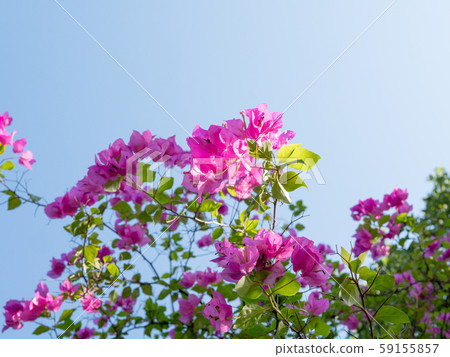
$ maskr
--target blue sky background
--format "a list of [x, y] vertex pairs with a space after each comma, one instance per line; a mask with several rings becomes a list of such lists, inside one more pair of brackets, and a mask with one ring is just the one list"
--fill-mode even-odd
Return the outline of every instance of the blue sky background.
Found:
[[[405, 1], [399, 0], [287, 112], [283, 120], [286, 128], [298, 132], [295, 141], [323, 156], [318, 166], [327, 184], [321, 186], [309, 181], [310, 191], [301, 191], [295, 196], [304, 200], [310, 216], [304, 219], [306, 236], [314, 241], [348, 246], [355, 228], [348, 209], [361, 198], [380, 197], [397, 186], [408, 189], [416, 212], [423, 206], [421, 199], [431, 187], [426, 178], [438, 165], [449, 169], [450, 94], [450, 21], [450, 3], [446, 1]], [[87, 1], [62, 0], [61, 4], [190, 132], [196, 124], [205, 126], [238, 116], [240, 111], [266, 101], [272, 111], [282, 111], [389, 5], [391, 1], [341, 1], [337, 2], [285, 1], [281, 2], [263, 1]], [[27, 178], [30, 190], [50, 201], [65, 192], [83, 176], [97, 153], [118, 137], [128, 138], [132, 130], [148, 130], [164, 138], [174, 134], [184, 147], [187, 133], [176, 124], [77, 25], [53, 0], [0, 2], [0, 40], [2, 51], [0, 58], [0, 111], [9, 111], [14, 118], [13, 127], [19, 131], [18, 137], [25, 137], [37, 160]], [[0, 206], [1, 247], [0, 252], [0, 306], [11, 298], [31, 298], [38, 280], [45, 278], [51, 258], [70, 249], [69, 238], [62, 229], [62, 221], [49, 221], [43, 213], [25, 205], [13, 213]], [[35, 326], [29, 324], [22, 331], [6, 331], [0, 338], [30, 337]]]

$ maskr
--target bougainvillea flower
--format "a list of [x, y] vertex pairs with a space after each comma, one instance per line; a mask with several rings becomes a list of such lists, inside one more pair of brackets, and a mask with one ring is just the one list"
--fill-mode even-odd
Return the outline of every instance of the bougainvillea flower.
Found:
[[65, 279], [64, 282], [59, 285], [59, 286], [61, 293], [68, 293], [69, 297], [70, 296], [73, 294], [77, 291], [78, 291], [81, 285], [79, 284], [78, 284], [74, 286], [68, 279]]
[[294, 137], [295, 133], [290, 130], [282, 134], [279, 130], [282, 126], [282, 113], [272, 113], [268, 111], [267, 104], [262, 104], [254, 108], [243, 111], [250, 122], [246, 125], [243, 120], [237, 119], [228, 120], [222, 126], [212, 125], [206, 130], [197, 125], [194, 129], [191, 137], [187, 139], [187, 143], [191, 150], [192, 156], [190, 171], [186, 172], [183, 183], [186, 188], [199, 194], [199, 201], [204, 193], [213, 194], [223, 191], [226, 185], [233, 186], [236, 198], [241, 199], [249, 198], [254, 187], [261, 185], [262, 181], [262, 169], [256, 165], [256, 160], [250, 153], [247, 139], [255, 140], [258, 146], [265, 142], [270, 142], [273, 148], [277, 149]]
[[13, 300], [9, 300], [4, 307], [5, 326], [3, 327], [2, 332], [3, 332], [9, 328], [18, 329], [23, 327], [22, 319], [23, 305], [23, 301]]
[[204, 236], [196, 242], [199, 248], [201, 248], [209, 246], [213, 243], [211, 234], [209, 234]]
[[397, 207], [401, 206], [408, 197], [408, 194], [406, 189], [402, 190], [395, 187], [392, 193], [384, 196], [383, 203], [387, 204], [388, 207]]
[[439, 261], [445, 261], [450, 260], [450, 248], [446, 250], [440, 255], [436, 258]]
[[382, 257], [387, 256], [389, 255], [390, 247], [391, 246], [385, 245], [383, 241], [377, 243], [370, 248], [370, 251], [374, 260], [376, 260]]
[[3, 129], [0, 126], [0, 144], [2, 145], [6, 145], [8, 146], [13, 144], [14, 137], [17, 132], [18, 131], [15, 131], [11, 134], [7, 131]]
[[243, 276], [252, 272], [256, 265], [259, 257], [258, 249], [254, 246], [237, 247], [232, 244], [225, 238], [224, 242], [216, 242], [215, 246], [220, 256], [212, 261], [217, 263], [225, 269], [221, 273], [223, 279], [232, 282], [237, 282]]
[[396, 286], [398, 284], [400, 284], [406, 281], [410, 284], [411, 284], [415, 283], [415, 279], [413, 277], [411, 273], [411, 271], [406, 271], [406, 272], [394, 274], [395, 282]]
[[308, 299], [308, 303], [304, 306], [304, 310], [308, 313], [315, 316], [319, 315], [328, 310], [329, 306], [329, 300], [327, 299], [319, 299], [319, 294], [316, 292], [314, 292], [309, 295]]
[[85, 327], [87, 328], [83, 328], [78, 331], [77, 331], [76, 335], [78, 339], [90, 339], [95, 333], [96, 332], [95, 329]]
[[50, 277], [54, 279], [56, 279], [60, 277], [64, 271], [66, 266], [65, 265], [64, 261], [60, 259], [53, 258], [51, 262], [51, 270], [46, 274]]
[[263, 280], [263, 284], [268, 285], [274, 285], [281, 277], [285, 275], [286, 271], [286, 270], [281, 261], [278, 261], [269, 267], [270, 268], [264, 269], [270, 272], [268, 276]]
[[316, 264], [311, 271], [306, 272], [302, 274], [300, 279], [298, 279], [302, 286], [308, 285], [312, 287], [319, 287], [324, 288], [330, 276], [333, 271], [333, 267], [323, 264]]
[[262, 264], [265, 266], [267, 262], [275, 258], [278, 261], [284, 261], [290, 258], [292, 254], [294, 247], [294, 240], [290, 238], [288, 239], [283, 239], [283, 237], [276, 233], [272, 231], [262, 229], [255, 235], [254, 239], [244, 238], [244, 243], [247, 245], [251, 245], [255, 246], [258, 250]]
[[196, 274], [195, 274], [191, 272], [183, 272], [183, 278], [179, 281], [180, 285], [186, 288], [189, 288], [193, 286], [196, 282], [196, 278], [197, 278]]
[[217, 272], [213, 271], [208, 267], [206, 271], [198, 271], [195, 273], [196, 277], [197, 284], [201, 286], [206, 287], [211, 284], [216, 284], [221, 282], [222, 280], [221, 274]]
[[[149, 158], [156, 162], [162, 162], [167, 167], [179, 166], [184, 167], [190, 162], [191, 154], [176, 144], [174, 136], [167, 139], [154, 138], [148, 130], [142, 133], [134, 131], [130, 138], [128, 146], [122, 139], [115, 140], [108, 148], [98, 153], [95, 158], [95, 164], [88, 168], [87, 175], [76, 184], [70, 197], [59, 197], [44, 209], [49, 218], [63, 218], [69, 215], [73, 217], [82, 205], [90, 206], [96, 203], [99, 195], [106, 194], [113, 195], [111, 202], [116, 203], [122, 199], [126, 201], [134, 201], [139, 204], [149, 199], [145, 193], [123, 181], [119, 184], [119, 189], [116, 193], [105, 192], [105, 185], [109, 182], [128, 175], [133, 175], [133, 168], [136, 168], [139, 161]], [[63, 202], [63, 198], [69, 199], [69, 204]], [[126, 171], [130, 168], [132, 172]]]
[[343, 323], [349, 330], [353, 330], [357, 329], [359, 322], [359, 321], [355, 315], [354, 314], [350, 314], [346, 320], [342, 321], [342, 325]]
[[111, 256], [114, 252], [114, 250], [105, 245], [103, 245], [97, 252], [97, 258], [98, 258], [104, 263], [105, 263], [103, 259], [106, 256]]
[[25, 301], [23, 305], [22, 320], [25, 321], [35, 321], [45, 310], [52, 311], [56, 311], [60, 308], [63, 301], [63, 297], [59, 296], [55, 298], [49, 293], [48, 288], [43, 282], [40, 282], [37, 287], [34, 298], [30, 301]]
[[436, 250], [440, 247], [442, 240], [443, 239], [435, 239], [435, 237], [430, 237], [430, 240], [432, 240], [432, 243], [430, 244], [425, 248], [424, 255], [425, 258], [429, 258], [433, 256]]
[[133, 308], [136, 303], [137, 300], [132, 297], [133, 296], [129, 296], [126, 298], [124, 298], [120, 296], [116, 302], [115, 305], [122, 308], [122, 310], [128, 313], [132, 313], [133, 312]]
[[13, 147], [13, 152], [16, 153], [21, 153], [23, 152], [27, 142], [26, 138], [22, 138], [24, 139], [17, 140], [14, 142]]
[[324, 259], [322, 253], [321, 255], [315, 246], [314, 248], [314, 242], [304, 237], [292, 237], [295, 243], [295, 247], [291, 257], [291, 261], [293, 265], [293, 269], [295, 272], [300, 271], [303, 273], [306, 273], [312, 271], [314, 266], [323, 262]]
[[186, 299], [180, 298], [178, 299], [179, 307], [179, 311], [181, 315], [179, 319], [183, 323], [187, 324], [192, 320], [195, 309], [199, 304], [201, 300], [201, 298], [193, 294], [189, 294], [188, 298]]
[[0, 115], [0, 128], [3, 127], [3, 128], [10, 125], [12, 122], [12, 117], [10, 117], [8, 112], [6, 112], [2, 115]]
[[137, 245], [139, 246], [143, 246], [151, 242], [151, 239], [147, 235], [146, 229], [145, 229], [143, 224], [139, 223], [134, 225], [127, 225], [129, 224], [121, 225], [116, 223], [115, 227], [117, 234], [121, 237], [120, 241], [115, 244], [119, 249], [130, 250], [133, 246]]
[[218, 292], [213, 292], [213, 297], [205, 306], [204, 310], [201, 311], [204, 317], [208, 319], [215, 330], [219, 333], [224, 333], [230, 330], [232, 326], [233, 322], [232, 317], [233, 315], [232, 310], [232, 306], [228, 305], [222, 294]]
[[98, 310], [102, 304], [101, 300], [96, 298], [91, 294], [90, 293], [86, 293], [82, 299], [80, 300], [82, 304], [84, 310], [89, 313], [95, 313], [100, 311]]
[[142, 150], [143, 150], [149, 145], [152, 140], [152, 135], [150, 131], [148, 130], [143, 132], [142, 134], [135, 130], [134, 130], [130, 138], [128, 145], [132, 151], [136, 153]]
[[355, 256], [359, 256], [362, 253], [369, 250], [372, 246], [371, 240], [372, 236], [368, 230], [364, 228], [361, 228], [352, 236], [356, 238], [356, 239], [354, 251]]
[[21, 155], [19, 159], [19, 164], [20, 164], [26, 167], [27, 169], [32, 170], [31, 167], [31, 165], [35, 163], [36, 161], [33, 157], [33, 156], [32, 152], [28, 150]]

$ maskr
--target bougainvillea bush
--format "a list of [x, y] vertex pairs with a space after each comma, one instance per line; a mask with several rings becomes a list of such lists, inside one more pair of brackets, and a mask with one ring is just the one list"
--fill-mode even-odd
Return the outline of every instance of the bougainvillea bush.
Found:
[[72, 250], [51, 259], [46, 276], [26, 300], [9, 300], [4, 307], [4, 328], [19, 330], [26, 323], [36, 323], [35, 335], [46, 333], [55, 338], [124, 338], [138, 331], [151, 338], [443, 338], [449, 338], [450, 179], [442, 169], [431, 177], [435, 187], [426, 200], [426, 207], [420, 215], [413, 216], [407, 190], [395, 188], [382, 198], [362, 200], [351, 209], [351, 216], [358, 225], [351, 244], [341, 248], [328, 246], [302, 236], [302, 219], [306, 208], [301, 200], [294, 201], [307, 186], [302, 175], [315, 167], [320, 156], [294, 142], [295, 132], [282, 130], [282, 113], [272, 112], [264, 104], [241, 112], [240, 117], [204, 128], [196, 126], [183, 148], [172, 138], [160, 138], [149, 131], [132, 133], [129, 140], [118, 139], [95, 156], [93, 164], [71, 189], [48, 204], [11, 178], [15, 160], [30, 170], [34, 160], [31, 151], [24, 152], [25, 139], [13, 141], [15, 133], [7, 130], [12, 121], [7, 112], [0, 119], [0, 181], [8, 211], [25, 204], [35, 204], [62, 229], [74, 245]]

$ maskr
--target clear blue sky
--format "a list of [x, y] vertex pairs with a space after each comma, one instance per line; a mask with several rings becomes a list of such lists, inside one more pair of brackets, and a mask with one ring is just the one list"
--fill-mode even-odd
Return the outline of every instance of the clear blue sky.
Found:
[[[284, 120], [285, 128], [297, 131], [296, 141], [322, 156], [319, 166], [326, 185], [310, 184], [310, 191], [299, 194], [309, 208], [305, 235], [317, 242], [348, 246], [355, 228], [348, 210], [359, 198], [379, 197], [396, 186], [409, 188], [411, 202], [417, 211], [422, 207], [421, 199], [430, 188], [425, 178], [437, 165], [449, 169], [450, 95], [450, 2], [444, 1], [399, 0], [287, 111]], [[392, 1], [360, 1], [319, 2], [293, 0], [280, 2], [266, 1], [113, 1], [61, 0], [61, 4], [190, 132], [196, 124], [205, 126], [238, 116], [239, 111], [266, 101], [272, 111], [283, 111]], [[0, 111], [9, 111], [14, 118], [14, 127], [27, 141], [37, 160], [28, 176], [30, 190], [50, 200], [62, 194], [84, 175], [95, 154], [118, 137], [128, 138], [133, 129], [146, 130], [164, 137], [175, 134], [184, 146], [186, 134], [84, 31], [52, 0], [33, 1], [1, 1], [0, 41], [2, 50], [0, 58]], [[34, 215], [34, 207], [22, 207], [13, 213], [0, 206], [1, 247], [0, 252], [0, 306], [10, 298], [31, 298], [37, 283], [49, 269], [49, 260], [71, 247], [60, 221], [49, 221], [41, 211]], [[0, 338], [30, 337], [34, 326], [30, 325], [20, 332], [6, 331]]]

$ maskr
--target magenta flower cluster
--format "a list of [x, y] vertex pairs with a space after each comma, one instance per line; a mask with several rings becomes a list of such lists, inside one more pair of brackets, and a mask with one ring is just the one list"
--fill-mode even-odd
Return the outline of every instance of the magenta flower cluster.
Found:
[[226, 189], [226, 185], [232, 185], [238, 199], [245, 199], [250, 197], [252, 189], [262, 184], [262, 169], [256, 165], [256, 159], [251, 155], [248, 144], [248, 140], [254, 140], [257, 146], [261, 146], [265, 142], [270, 142], [272, 147], [276, 149], [284, 145], [296, 135], [291, 131], [281, 132], [282, 122], [282, 113], [272, 113], [268, 111], [267, 104], [260, 104], [256, 108], [245, 110], [243, 114], [243, 119], [234, 119], [226, 121], [222, 126], [212, 125], [206, 130], [196, 126], [191, 137], [186, 140], [191, 152], [191, 169], [184, 175], [183, 186], [193, 192], [198, 193], [200, 198], [203, 193], [214, 194]]
[[290, 231], [291, 235], [288, 239], [274, 232], [263, 229], [258, 232], [254, 238], [243, 238], [244, 246], [239, 247], [231, 243], [226, 239], [222, 242], [216, 242], [215, 247], [220, 257], [212, 260], [224, 269], [221, 273], [224, 280], [232, 282], [237, 282], [245, 275], [249, 275], [255, 272], [263, 270], [269, 272], [263, 282], [267, 285], [272, 285], [287, 272], [282, 262], [291, 259], [293, 271], [302, 273], [298, 280], [305, 285], [316, 287], [325, 285], [333, 268], [322, 264], [325, 259], [318, 249], [314, 245], [312, 241], [304, 237], [296, 237], [294, 229]]
[[244, 246], [239, 247], [230, 242], [226, 239], [221, 242], [216, 242], [215, 246], [218, 253], [219, 257], [211, 261], [216, 263], [224, 269], [221, 273], [224, 280], [231, 282], [237, 282], [244, 276], [258, 270], [266, 270], [271, 272], [265, 280], [265, 284], [272, 284], [280, 277], [284, 275], [285, 271], [284, 266], [280, 263], [290, 258], [294, 247], [294, 241], [291, 239], [285, 239], [275, 232], [261, 229], [254, 238], [243, 238]]
[[22, 165], [31, 171], [31, 165], [37, 161], [33, 157], [33, 153], [29, 150], [24, 152], [27, 141], [26, 138], [19, 139], [14, 141], [14, 137], [18, 131], [13, 131], [12, 133], [8, 132], [6, 128], [11, 125], [13, 119], [10, 117], [8, 112], [6, 112], [2, 115], [0, 115], [0, 151], [2, 150], [2, 146], [12, 146], [13, 153], [17, 154], [21, 154], [18, 161]]
[[[389, 247], [385, 243], [385, 239], [391, 239], [398, 235], [402, 227], [402, 223], [396, 223], [396, 218], [399, 214], [411, 212], [412, 206], [406, 202], [408, 195], [406, 189], [402, 190], [395, 187], [392, 193], [385, 195], [381, 202], [372, 198], [364, 200], [360, 200], [359, 203], [351, 208], [351, 216], [355, 221], [359, 221], [364, 217], [369, 217], [378, 222], [384, 216], [389, 214], [391, 215], [382, 230], [379, 226], [375, 232], [381, 235], [381, 240], [376, 243], [372, 242], [373, 234], [365, 226], [360, 226], [354, 236], [356, 240], [353, 253], [357, 256], [362, 253], [370, 250], [374, 260], [389, 254]], [[395, 213], [388, 213], [393, 209]]]
[[[127, 145], [121, 138], [117, 140], [107, 149], [102, 151], [96, 155], [95, 164], [88, 168], [87, 175], [81, 180], [68, 192], [64, 196], [56, 198], [54, 202], [46, 206], [45, 211], [49, 218], [62, 218], [75, 215], [82, 205], [90, 206], [96, 203], [99, 195], [103, 195], [109, 193], [104, 189], [107, 183], [118, 180], [119, 176], [122, 178], [135, 172], [138, 161], [149, 157], [156, 162], [163, 162], [166, 167], [172, 167], [176, 165], [182, 168], [189, 163], [190, 154], [177, 145], [173, 136], [168, 139], [154, 138], [148, 130], [142, 133], [134, 131]], [[149, 199], [146, 194], [123, 181], [122, 180], [119, 190], [114, 193], [116, 203], [121, 200], [128, 201], [132, 200], [138, 203]], [[128, 162], [128, 169], [132, 169], [130, 173], [126, 171]]]
[[212, 245], [213, 242], [211, 234], [209, 234], [202, 237], [202, 238], [197, 241], [197, 246], [200, 248], [206, 247]]
[[223, 333], [227, 332], [231, 329], [233, 322], [232, 317], [233, 315], [232, 310], [232, 306], [228, 305], [223, 295], [218, 292], [212, 292], [213, 298], [206, 304], [204, 309], [201, 312], [205, 318], [209, 320], [211, 324], [218, 333]]
[[206, 271], [186, 272], [183, 273], [183, 277], [180, 281], [179, 284], [185, 288], [190, 288], [197, 284], [200, 286], [206, 287], [211, 284], [216, 284], [222, 282], [222, 275], [217, 272], [212, 271], [211, 268], [208, 267]]
[[49, 292], [47, 285], [42, 282], [40, 282], [37, 287], [35, 294], [32, 300], [19, 301], [17, 300], [9, 300], [4, 307], [5, 325], [2, 331], [4, 331], [9, 328], [18, 329], [22, 328], [24, 321], [34, 321], [42, 314], [46, 311], [52, 311], [54, 312], [59, 310], [63, 301], [63, 297], [59, 296], [55, 298]]
[[68, 253], [63, 253], [59, 259], [55, 258], [52, 258], [51, 263], [51, 270], [46, 274], [51, 278], [56, 279], [60, 277], [63, 273], [66, 267], [66, 265], [69, 266], [74, 264], [82, 259], [82, 254], [80, 254], [77, 258], [72, 261], [72, 259], [76, 252], [76, 248], [74, 248]]

